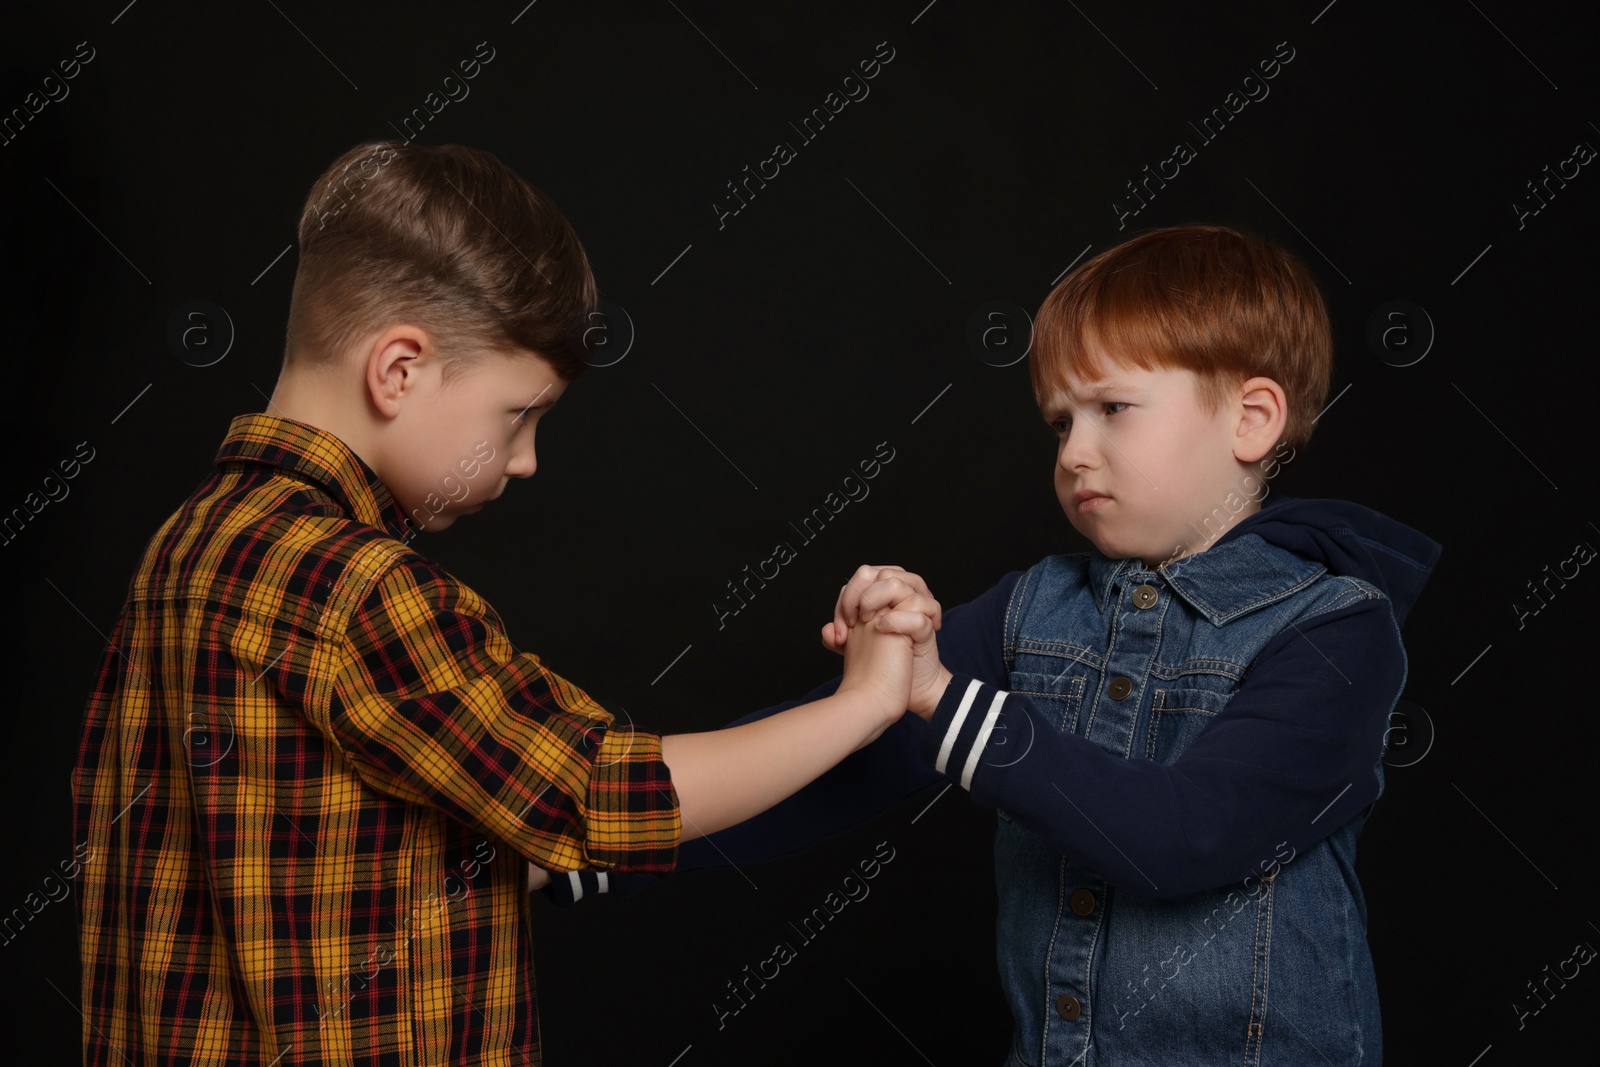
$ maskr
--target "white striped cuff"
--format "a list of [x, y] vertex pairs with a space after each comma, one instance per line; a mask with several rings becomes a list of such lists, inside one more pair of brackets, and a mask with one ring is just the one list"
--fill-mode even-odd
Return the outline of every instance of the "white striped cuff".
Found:
[[948, 775], [952, 766], [960, 766], [959, 784], [970, 793], [972, 780], [979, 760], [996, 725], [1005, 699], [1009, 695], [1005, 690], [994, 689], [981, 718], [973, 722], [972, 710], [980, 701], [985, 685], [976, 679], [971, 679], [961, 697], [960, 702], [942, 739], [935, 762], [935, 770]]

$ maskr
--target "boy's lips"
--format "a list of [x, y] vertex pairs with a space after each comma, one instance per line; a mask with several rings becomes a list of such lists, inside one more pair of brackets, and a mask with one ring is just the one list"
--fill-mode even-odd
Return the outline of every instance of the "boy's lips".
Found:
[[1083, 489], [1076, 492], [1073, 496], [1073, 502], [1076, 508], [1081, 511], [1094, 509], [1109, 501], [1111, 498], [1097, 491], [1087, 489]]

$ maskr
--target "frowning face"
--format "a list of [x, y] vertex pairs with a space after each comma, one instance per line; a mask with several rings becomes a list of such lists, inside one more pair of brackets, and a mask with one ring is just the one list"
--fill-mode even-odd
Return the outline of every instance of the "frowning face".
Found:
[[[1071, 524], [1111, 559], [1137, 557], [1150, 569], [1179, 553], [1180, 545], [1198, 550], [1206, 538], [1197, 532], [1215, 506], [1237, 488], [1250, 467], [1236, 456], [1245, 409], [1240, 403], [1225, 403], [1216, 414], [1207, 413], [1198, 400], [1196, 374], [1186, 369], [1143, 370], [1101, 352], [1112, 376], [1092, 383], [1067, 375], [1067, 389], [1057, 388], [1046, 397], [1040, 411], [1058, 439], [1054, 480], [1058, 498]], [[1260, 507], [1251, 500], [1248, 511], [1232, 515], [1234, 522]]]

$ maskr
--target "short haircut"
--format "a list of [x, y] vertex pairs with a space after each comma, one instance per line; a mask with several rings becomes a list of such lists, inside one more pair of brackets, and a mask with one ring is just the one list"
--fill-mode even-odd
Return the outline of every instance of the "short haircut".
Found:
[[445, 382], [488, 350], [509, 356], [528, 349], [547, 360], [565, 380], [576, 378], [585, 367], [580, 341], [590, 313], [598, 309], [598, 293], [585, 252], [570, 223], [545, 196], [488, 151], [453, 144], [436, 146], [395, 140], [361, 143], [341, 155], [313, 185], [299, 219], [299, 259], [287, 322], [284, 367], [330, 365], [366, 336], [392, 325], [409, 322], [427, 330], [439, 348]]
[[1197, 374], [1197, 399], [1205, 411], [1215, 414], [1233, 388], [1255, 375], [1271, 378], [1284, 389], [1287, 409], [1282, 441], [1299, 448], [1308, 440], [1329, 388], [1332, 357], [1331, 333], [1325, 303], [1308, 269], [1285, 249], [1263, 238], [1221, 226], [1189, 225], [1147, 231], [1095, 256], [1061, 281], [1047, 296], [1036, 317], [1029, 371], [1037, 400], [1064, 386], [1066, 371], [1087, 382], [1113, 375], [1088, 344], [1092, 340], [1113, 357], [1141, 369], [1186, 368]]

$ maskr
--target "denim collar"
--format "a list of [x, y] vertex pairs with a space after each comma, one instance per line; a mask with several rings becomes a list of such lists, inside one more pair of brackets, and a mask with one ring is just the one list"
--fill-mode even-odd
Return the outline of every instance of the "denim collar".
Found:
[[1244, 533], [1191, 556], [1184, 557], [1151, 572], [1138, 558], [1113, 560], [1092, 548], [1089, 572], [1097, 608], [1103, 612], [1115, 589], [1136, 577], [1144, 582], [1157, 575], [1213, 624], [1218, 626], [1292, 595], [1321, 576], [1327, 568], [1269, 543], [1256, 534]]
[[401, 541], [409, 536], [405, 514], [378, 476], [350, 447], [333, 434], [309, 424], [262, 413], [235, 416], [214, 461], [216, 465], [245, 462], [265, 464], [294, 472], [323, 490], [357, 521], [383, 530]]

